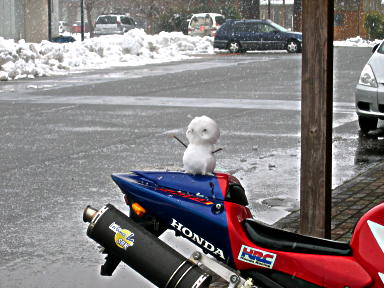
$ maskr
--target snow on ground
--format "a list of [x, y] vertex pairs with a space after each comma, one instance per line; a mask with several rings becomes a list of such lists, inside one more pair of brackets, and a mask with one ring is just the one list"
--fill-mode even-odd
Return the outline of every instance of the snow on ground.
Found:
[[377, 44], [381, 43], [382, 40], [379, 40], [377, 39], [373, 41], [363, 39], [359, 36], [356, 37], [347, 39], [348, 40], [340, 41], [334, 41], [334, 45], [335, 47], [339, 46], [348, 47], [372, 47]]
[[[87, 38], [81, 43], [79, 35], [74, 36], [78, 41], [63, 44], [46, 41], [39, 43], [26, 43], [23, 39], [17, 42], [12, 39], [8, 40], [0, 37], [0, 81], [65, 74], [69, 72], [104, 68], [118, 66], [134, 66], [165, 62], [176, 61], [193, 57], [199, 54], [214, 54], [213, 37], [193, 37], [185, 35], [180, 32], [162, 32], [156, 35], [148, 35], [141, 29], [133, 29], [122, 35], [112, 35], [95, 38]], [[334, 46], [344, 46], [363, 47], [372, 46], [380, 41], [368, 41], [358, 37], [342, 41], [335, 41]]]
[[23, 39], [17, 42], [0, 37], [0, 80], [9, 80], [63, 74], [69, 71], [84, 70], [120, 66], [133, 66], [174, 61], [190, 58], [193, 54], [213, 53], [212, 37], [192, 37], [184, 35], [180, 32], [162, 32], [156, 35], [148, 35], [141, 29], [133, 29], [122, 35], [112, 35], [95, 38], [86, 39], [82, 42], [78, 41], [71, 43], [52, 43], [48, 41], [43, 41], [39, 44], [33, 43], [26, 43]]

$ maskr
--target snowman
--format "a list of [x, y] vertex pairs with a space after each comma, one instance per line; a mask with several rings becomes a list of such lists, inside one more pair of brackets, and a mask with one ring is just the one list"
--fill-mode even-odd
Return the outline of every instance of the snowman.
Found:
[[205, 116], [196, 117], [189, 123], [186, 134], [189, 144], [186, 149], [183, 156], [183, 163], [185, 172], [193, 174], [201, 174], [203, 175], [212, 174], [216, 165], [216, 160], [214, 156], [214, 145], [218, 140], [220, 133], [219, 129], [215, 121], [204, 115]]

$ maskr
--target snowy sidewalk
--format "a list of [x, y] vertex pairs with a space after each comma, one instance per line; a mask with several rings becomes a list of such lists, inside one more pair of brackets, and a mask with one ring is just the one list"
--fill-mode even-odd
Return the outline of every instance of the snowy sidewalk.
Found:
[[[332, 199], [332, 231], [331, 238], [334, 240], [349, 242], [353, 229], [360, 217], [370, 209], [380, 203], [384, 202], [384, 161], [333, 190]], [[273, 226], [287, 230], [297, 232], [299, 228], [299, 211], [296, 211], [275, 223]]]

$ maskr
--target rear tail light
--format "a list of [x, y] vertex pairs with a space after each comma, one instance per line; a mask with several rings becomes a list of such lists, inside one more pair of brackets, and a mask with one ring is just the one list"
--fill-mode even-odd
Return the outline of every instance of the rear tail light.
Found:
[[146, 210], [138, 203], [136, 202], [131, 205], [132, 210], [134, 211], [137, 216], [142, 217], [145, 213], [146, 215]]

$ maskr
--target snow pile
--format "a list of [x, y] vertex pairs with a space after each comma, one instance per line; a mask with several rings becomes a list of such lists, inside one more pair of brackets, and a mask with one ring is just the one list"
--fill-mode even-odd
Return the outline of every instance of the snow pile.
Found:
[[[64, 74], [70, 71], [86, 70], [119, 66], [133, 66], [182, 60], [187, 59], [197, 54], [214, 54], [213, 37], [193, 37], [185, 35], [180, 32], [162, 32], [156, 35], [148, 35], [141, 29], [133, 29], [122, 35], [112, 35], [95, 38], [89, 38], [82, 42], [78, 40], [72, 43], [61, 44], [44, 41], [38, 44], [34, 43], [26, 43], [23, 39], [17, 42], [0, 37], [0, 80], [7, 80]], [[334, 41], [334, 46], [365, 47], [372, 47], [382, 40], [369, 41], [356, 37], [341, 41]]]
[[334, 41], [334, 46], [353, 47], [372, 47], [376, 44], [381, 43], [382, 40], [379, 40], [377, 39], [373, 41], [367, 40], [364, 39], [359, 36], [351, 38], [343, 41]]
[[212, 37], [191, 37], [178, 32], [162, 32], [157, 35], [148, 35], [141, 29], [133, 29], [122, 35], [113, 35], [87, 39], [83, 42], [79, 41], [61, 44], [44, 41], [38, 44], [34, 43], [26, 43], [23, 39], [17, 42], [0, 37], [0, 80], [8, 80], [24, 78], [33, 78], [37, 77], [63, 74], [69, 71], [102, 68], [117, 66], [133, 66], [181, 60], [189, 58], [194, 54], [213, 53]]

